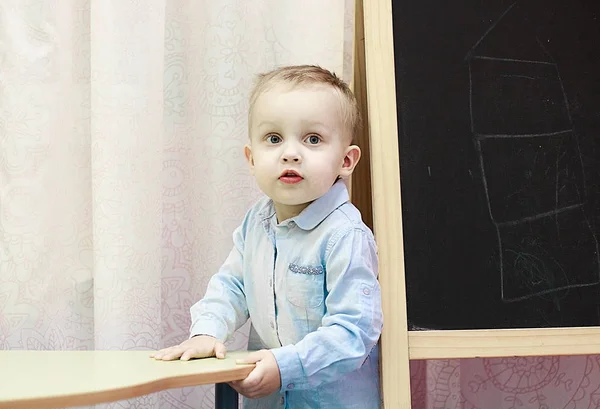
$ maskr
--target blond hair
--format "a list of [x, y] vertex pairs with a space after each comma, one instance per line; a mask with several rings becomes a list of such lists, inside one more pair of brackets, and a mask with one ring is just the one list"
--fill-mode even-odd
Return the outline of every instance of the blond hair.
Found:
[[316, 85], [320, 84], [331, 87], [339, 94], [342, 111], [342, 118], [343, 122], [350, 134], [351, 140], [355, 139], [361, 127], [361, 118], [356, 99], [349, 86], [334, 73], [315, 65], [295, 65], [291, 66], [284, 66], [265, 73], [259, 74], [255, 85], [250, 95], [249, 126], [251, 122], [251, 118], [254, 106], [259, 96], [276, 84], [287, 83], [293, 85]]

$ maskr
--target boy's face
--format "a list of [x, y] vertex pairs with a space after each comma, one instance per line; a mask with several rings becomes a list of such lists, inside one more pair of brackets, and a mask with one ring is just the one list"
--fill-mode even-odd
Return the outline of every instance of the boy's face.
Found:
[[360, 157], [359, 147], [349, 145], [351, 138], [342, 119], [340, 98], [333, 88], [324, 85], [294, 86], [287, 84], [278, 84], [259, 96], [255, 102], [250, 125], [250, 144], [245, 147], [246, 158], [261, 190], [273, 200], [279, 221], [294, 217], [313, 201], [322, 196], [330, 189], [338, 176], [346, 177], [351, 174]]

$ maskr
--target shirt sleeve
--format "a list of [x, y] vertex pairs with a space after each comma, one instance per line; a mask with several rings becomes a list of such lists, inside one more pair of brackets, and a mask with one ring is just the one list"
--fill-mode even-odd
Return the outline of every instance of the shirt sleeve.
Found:
[[222, 342], [227, 341], [235, 331], [247, 321], [249, 316], [244, 289], [243, 271], [244, 229], [243, 224], [234, 231], [233, 236], [234, 245], [227, 258], [219, 270], [210, 280], [204, 297], [190, 308], [192, 324], [190, 330], [190, 337], [198, 335], [210, 335]]
[[279, 366], [281, 378], [281, 391], [313, 388], [321, 384], [336, 381], [348, 373], [360, 368], [379, 339], [383, 324], [380, 287], [377, 279], [378, 269], [377, 250], [372, 234], [368, 231], [355, 228], [346, 233], [334, 243], [329, 254], [326, 258], [326, 283], [328, 293], [326, 299], [326, 312], [318, 329], [304, 337], [300, 342], [271, 350], [275, 357]]

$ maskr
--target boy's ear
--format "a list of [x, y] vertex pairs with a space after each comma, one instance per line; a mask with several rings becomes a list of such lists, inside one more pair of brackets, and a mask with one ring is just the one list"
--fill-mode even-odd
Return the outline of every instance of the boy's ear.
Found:
[[244, 147], [244, 153], [245, 157], [248, 162], [250, 169], [251, 174], [254, 175], [254, 161], [252, 153], [251, 146], [247, 143]]
[[353, 172], [353, 171], [360, 159], [361, 155], [361, 151], [359, 147], [355, 145], [351, 145], [346, 149], [339, 175], [343, 178], [349, 177]]

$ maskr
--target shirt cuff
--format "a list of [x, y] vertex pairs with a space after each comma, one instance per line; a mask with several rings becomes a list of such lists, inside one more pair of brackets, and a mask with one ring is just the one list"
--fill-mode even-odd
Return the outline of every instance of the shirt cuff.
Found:
[[190, 338], [200, 335], [207, 335], [216, 338], [219, 342], [224, 343], [227, 337], [227, 330], [223, 330], [214, 320], [199, 320], [192, 324], [190, 331]]
[[297, 352], [295, 345], [291, 344], [283, 347], [272, 349], [271, 350], [277, 362], [279, 368], [281, 380], [281, 392], [291, 391], [297, 389], [307, 389], [308, 386], [302, 363]]

